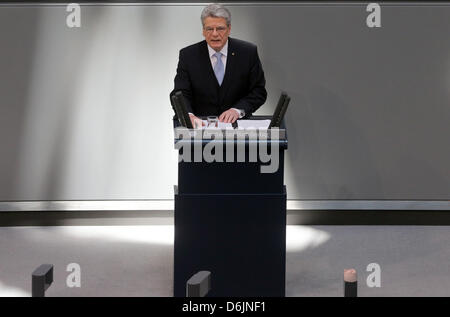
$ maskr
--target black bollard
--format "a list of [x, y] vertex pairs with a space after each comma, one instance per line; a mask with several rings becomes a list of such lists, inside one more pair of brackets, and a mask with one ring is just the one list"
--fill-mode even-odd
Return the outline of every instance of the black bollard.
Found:
[[45, 297], [45, 292], [52, 283], [53, 281], [53, 265], [49, 264], [43, 264], [33, 271], [32, 276], [32, 297]]
[[199, 271], [199, 272], [195, 274], [187, 281], [186, 286], [186, 297], [205, 297], [211, 289], [211, 273], [208, 271]]
[[344, 270], [344, 297], [357, 297], [357, 273], [355, 269], [346, 269], [348, 270]]

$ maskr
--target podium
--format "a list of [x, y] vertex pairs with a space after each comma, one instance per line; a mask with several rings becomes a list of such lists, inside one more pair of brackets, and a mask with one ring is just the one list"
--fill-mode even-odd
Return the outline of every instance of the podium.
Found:
[[[286, 188], [284, 184], [284, 153], [287, 148], [287, 136], [285, 126], [281, 125], [277, 139], [272, 134], [255, 137], [234, 135], [230, 138], [201, 138], [192, 135], [175, 138], [175, 144], [180, 156], [190, 154], [191, 160], [182, 160], [178, 162], [178, 186], [175, 186], [175, 211], [174, 272], [174, 297], [184, 297], [186, 293], [186, 281], [198, 271], [211, 271], [211, 290], [207, 296], [226, 297], [285, 296], [286, 238]], [[271, 173], [262, 173], [261, 167], [269, 165], [263, 156], [259, 155], [265, 149], [272, 157], [272, 161], [278, 154], [278, 168]], [[214, 146], [218, 146], [210, 153], [217, 154], [221, 145], [223, 149], [223, 162], [219, 159], [212, 162], [204, 157], [194, 157], [200, 150], [204, 152]], [[266, 119], [271, 117], [255, 116], [250, 119]], [[174, 129], [179, 129], [178, 121], [174, 121]], [[255, 148], [258, 154], [255, 161]], [[230, 134], [234, 131], [223, 131]]]

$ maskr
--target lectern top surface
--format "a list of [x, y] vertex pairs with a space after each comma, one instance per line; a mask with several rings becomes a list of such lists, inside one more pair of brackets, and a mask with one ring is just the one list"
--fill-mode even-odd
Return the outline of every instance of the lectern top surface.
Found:
[[[239, 128], [234, 123], [233, 128], [229, 128], [224, 129], [216, 128], [188, 129], [180, 125], [179, 121], [174, 119], [173, 121], [174, 131], [174, 139], [175, 143], [182, 142], [200, 142], [206, 144], [210, 142], [215, 141], [238, 143], [244, 142], [245, 144], [267, 142], [271, 143], [275, 142], [279, 143], [285, 150], [287, 147], [287, 133], [284, 120], [279, 128], [264, 129], [262, 128]], [[245, 119], [248, 127], [248, 120], [266, 120], [271, 118], [271, 116], [254, 116]]]

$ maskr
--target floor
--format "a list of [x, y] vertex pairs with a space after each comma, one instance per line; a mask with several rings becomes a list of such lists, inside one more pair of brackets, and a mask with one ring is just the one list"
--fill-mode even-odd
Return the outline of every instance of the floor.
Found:
[[[40, 265], [46, 263], [54, 264], [54, 281], [45, 296], [172, 296], [173, 240], [173, 226], [167, 225], [141, 226], [69, 226], [47, 227], [0, 227], [0, 296], [31, 296], [31, 272]], [[450, 296], [450, 231], [448, 227], [432, 226], [287, 226], [287, 257], [286, 296], [343, 296], [343, 269], [354, 268], [358, 271], [358, 296]], [[380, 287], [369, 287], [366, 281], [368, 277], [373, 281], [374, 272], [365, 270], [370, 263], [377, 263], [380, 268]], [[74, 273], [66, 269], [72, 262], [80, 265], [80, 287], [68, 287], [66, 279], [72, 280]]]

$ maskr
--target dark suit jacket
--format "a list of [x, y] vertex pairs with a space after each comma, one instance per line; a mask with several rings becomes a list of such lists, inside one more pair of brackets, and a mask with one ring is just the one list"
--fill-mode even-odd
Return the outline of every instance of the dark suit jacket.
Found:
[[187, 101], [188, 111], [198, 116], [215, 115], [219, 116], [223, 112], [231, 108], [244, 109], [247, 117], [259, 108], [266, 100], [267, 96], [264, 73], [255, 45], [238, 39], [228, 38], [228, 52], [224, 78], [221, 87], [218, 83], [212, 67], [206, 41], [200, 42], [184, 48], [180, 50], [177, 72], [174, 82], [175, 86], [170, 96], [177, 91], [182, 91]]

